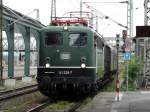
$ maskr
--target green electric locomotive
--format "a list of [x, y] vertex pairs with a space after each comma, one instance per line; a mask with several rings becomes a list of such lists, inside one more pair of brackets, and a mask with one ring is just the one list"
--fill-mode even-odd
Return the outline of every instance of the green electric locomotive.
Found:
[[81, 90], [81, 87], [84, 91], [95, 90], [97, 87], [97, 80], [110, 77], [112, 71], [116, 70], [115, 69], [115, 61], [112, 56], [112, 52], [111, 48], [107, 45], [106, 44], [103, 38], [97, 33], [93, 30], [91, 28], [79, 25], [76, 25], [72, 26], [48, 26], [42, 29], [41, 32], [40, 44], [39, 55], [39, 64], [37, 74], [37, 81], [39, 86], [39, 90], [44, 94], [48, 96], [53, 93], [60, 90], [61, 89], [77, 89]]

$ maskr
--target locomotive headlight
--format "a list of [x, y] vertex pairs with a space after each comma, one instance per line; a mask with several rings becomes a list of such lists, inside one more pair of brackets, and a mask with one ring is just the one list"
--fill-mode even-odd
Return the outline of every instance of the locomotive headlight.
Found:
[[46, 68], [50, 68], [50, 63], [49, 65], [50, 61], [50, 57], [46, 57], [45, 60], [46, 61], [45, 64], [46, 62], [45, 66]]
[[83, 58], [82, 56], [80, 62], [81, 60], [81, 68], [86, 68], [86, 63], [85, 65], [86, 61], [86, 57], [83, 56]]
[[84, 63], [82, 63], [81, 66], [81, 68], [86, 68], [86, 64]]
[[49, 68], [50, 66], [49, 62], [48, 64], [47, 62], [45, 65], [46, 68]]

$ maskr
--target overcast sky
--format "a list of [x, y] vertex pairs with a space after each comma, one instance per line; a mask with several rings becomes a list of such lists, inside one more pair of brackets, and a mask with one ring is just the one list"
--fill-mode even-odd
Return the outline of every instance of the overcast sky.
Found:
[[[28, 14], [35, 8], [40, 10], [40, 20], [43, 24], [47, 25], [50, 23], [51, 9], [51, 0], [3, 0], [4, 5], [5, 5], [20, 12], [24, 14]], [[127, 4], [113, 3], [101, 3], [93, 4], [95, 3], [91, 3], [87, 5], [89, 5], [93, 7], [99, 11], [102, 12], [120, 23], [126, 26], [127, 24]], [[125, 29], [121, 27], [109, 20], [104, 19], [100, 19], [99, 22], [99, 32], [105, 36], [106, 37], [110, 37], [115, 36], [116, 33], [120, 33], [121, 34], [122, 29]], [[57, 8], [57, 16], [62, 16], [67, 12], [71, 11], [75, 11], [79, 10], [80, 6], [80, 0], [56, 0]], [[138, 25], [143, 25], [144, 23], [144, 0], [133, 0], [133, 16], [134, 24], [133, 22], [134, 28], [134, 37], [135, 35], [135, 26]], [[117, 2], [126, 1], [124, 0], [82, 0], [85, 2], [97, 1], [100, 2]], [[28, 16], [35, 18], [36, 16], [35, 12], [29, 15]], [[85, 10], [87, 10], [84, 4], [83, 6]]]

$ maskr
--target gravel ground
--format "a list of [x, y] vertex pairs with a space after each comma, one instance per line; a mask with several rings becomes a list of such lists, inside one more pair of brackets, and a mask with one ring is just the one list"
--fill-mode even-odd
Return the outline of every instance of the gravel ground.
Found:
[[41, 94], [39, 93], [41, 92], [34, 92], [34, 93], [21, 96], [17, 97], [18, 98], [13, 98], [13, 99], [1, 102], [0, 103], [0, 111], [5, 112], [24, 112], [32, 106], [36, 104], [38, 102], [40, 102], [46, 98], [46, 97]]

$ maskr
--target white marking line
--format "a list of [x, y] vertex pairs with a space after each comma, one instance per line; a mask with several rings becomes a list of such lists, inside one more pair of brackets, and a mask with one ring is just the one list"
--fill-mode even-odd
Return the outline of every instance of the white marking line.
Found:
[[[52, 66], [48, 68], [82, 68], [79, 66], [62, 66], [64, 67], [58, 66]], [[93, 69], [97, 67], [90, 66], [86, 66], [87, 69]], [[46, 68], [42, 66], [39, 66], [41, 67], [37, 67], [40, 68]]]
[[[121, 101], [123, 96], [123, 93], [119, 93], [119, 101]], [[118, 92], [115, 97], [115, 101], [117, 101], [117, 100], [118, 94], [117, 96]]]
[[150, 94], [150, 91], [141, 91], [141, 94]]

